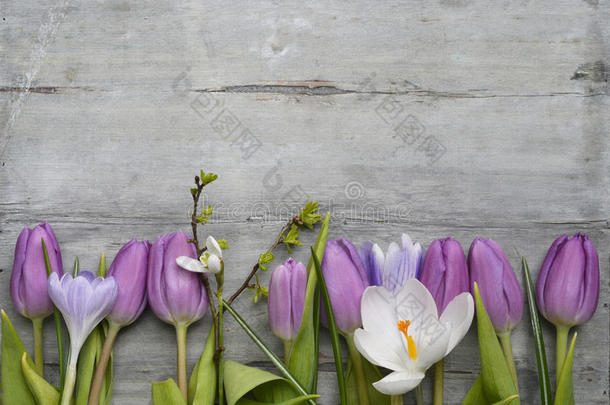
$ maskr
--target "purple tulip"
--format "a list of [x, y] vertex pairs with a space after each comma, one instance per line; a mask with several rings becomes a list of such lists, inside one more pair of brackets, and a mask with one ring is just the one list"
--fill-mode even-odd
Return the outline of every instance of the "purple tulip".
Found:
[[598, 255], [593, 244], [585, 234], [578, 233], [570, 237], [565, 234], [555, 240], [550, 248], [544, 261], [538, 278], [536, 292], [537, 304], [543, 316], [553, 324], [568, 327], [579, 325], [591, 319], [597, 307], [599, 296], [600, 280]]
[[[352, 334], [355, 329], [362, 326], [361, 315], [361, 298], [364, 291], [369, 285], [366, 270], [356, 249], [348, 239], [327, 240], [324, 256], [322, 262], [322, 270], [328, 290], [334, 314], [337, 327], [340, 331], [346, 334]], [[325, 322], [325, 315], [321, 319]]]
[[143, 311], [147, 303], [146, 294], [146, 285], [148, 266], [148, 256], [151, 243], [148, 241], [139, 242], [134, 238], [121, 248], [110, 267], [107, 274], [115, 279], [119, 287], [117, 300], [111, 312], [107, 317], [110, 322], [122, 327], [130, 324], [136, 320]]
[[468, 258], [468, 263], [470, 270], [470, 287], [474, 293], [474, 282], [478, 283], [482, 299], [495, 330], [497, 334], [509, 332], [516, 326], [522, 317], [523, 309], [523, 293], [514, 271], [500, 245], [492, 239], [484, 240], [480, 238], [475, 238], [470, 247]]
[[52, 304], [48, 293], [46, 269], [42, 247], [42, 238], [45, 242], [52, 270], [60, 276], [63, 274], [62, 260], [59, 245], [51, 226], [44, 222], [33, 229], [24, 228], [18, 238], [15, 249], [13, 272], [11, 276], [11, 298], [19, 313], [30, 319], [43, 318], [51, 314], [53, 310]]
[[447, 238], [434, 241], [427, 250], [422, 270], [419, 279], [430, 292], [434, 298], [440, 315], [449, 303], [458, 295], [463, 292], [469, 292], [469, 278], [468, 269], [465, 256], [462, 248], [458, 241], [451, 238]]
[[150, 249], [149, 257], [147, 287], [148, 301], [153, 311], [161, 320], [174, 325], [188, 325], [202, 318], [208, 307], [207, 295], [200, 275], [183, 269], [176, 262], [176, 258], [183, 256], [196, 258], [196, 250], [194, 245], [187, 241], [190, 239], [183, 231], [160, 236]]
[[307, 280], [307, 271], [304, 265], [290, 258], [282, 265], [275, 268], [272, 273], [269, 285], [268, 306], [270, 326], [275, 335], [284, 340], [291, 340], [295, 338], [298, 332], [300, 326], [304, 308]]

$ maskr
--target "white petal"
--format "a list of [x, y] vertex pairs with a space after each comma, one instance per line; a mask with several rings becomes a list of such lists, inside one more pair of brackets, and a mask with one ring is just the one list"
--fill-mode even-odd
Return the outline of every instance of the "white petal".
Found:
[[451, 330], [448, 324], [443, 324], [437, 321], [433, 321], [429, 318], [430, 323], [420, 328], [409, 328], [410, 333], [415, 333], [413, 337], [416, 343], [417, 352], [417, 356], [415, 368], [424, 371], [440, 360], [445, 357], [450, 339], [451, 335]]
[[385, 288], [380, 286], [367, 287], [363, 294], [361, 304], [361, 313], [363, 328], [368, 332], [374, 333], [376, 335], [383, 335], [387, 337], [387, 340], [393, 344], [393, 351], [402, 346], [397, 325], [398, 320], [394, 308], [394, 298], [391, 292]]
[[412, 326], [417, 329], [417, 323], [432, 317], [438, 321], [438, 314], [436, 304], [433, 297], [424, 285], [416, 279], [410, 279], [405, 282], [403, 287], [399, 290], [396, 296], [397, 314], [400, 320], [410, 320]]
[[211, 236], [207, 236], [209, 237], [206, 240], [206, 244], [207, 252], [220, 258], [222, 258], [222, 250], [219, 245], [215, 238]]
[[362, 329], [356, 329], [354, 336], [354, 342], [359, 352], [370, 362], [376, 365], [393, 370], [402, 370], [406, 368], [406, 363], [403, 362], [403, 358], [406, 354], [403, 348], [397, 346], [387, 339], [385, 335], [368, 332]]
[[190, 257], [185, 256], [181, 256], [176, 258], [176, 262], [179, 266], [188, 271], [201, 273], [205, 272], [205, 268], [201, 262]]
[[448, 324], [451, 330], [451, 336], [446, 351], [445, 356], [461, 341], [468, 331], [472, 322], [474, 314], [474, 304], [473, 299], [470, 293], [464, 292], [455, 297], [447, 306], [443, 312], [440, 319], [441, 323]]
[[221, 261], [219, 257], [215, 255], [210, 255], [207, 260], [207, 267], [206, 272], [215, 274], [220, 272], [222, 268], [222, 266]]
[[375, 388], [382, 393], [388, 395], [401, 395], [410, 391], [417, 387], [423, 379], [425, 375], [423, 372], [415, 371], [408, 371], [396, 371], [383, 378], [383, 379], [372, 384]]

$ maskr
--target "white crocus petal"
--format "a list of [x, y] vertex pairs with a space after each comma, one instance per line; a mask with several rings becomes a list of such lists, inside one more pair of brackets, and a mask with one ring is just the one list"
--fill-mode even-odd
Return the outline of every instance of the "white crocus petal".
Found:
[[448, 324], [451, 331], [451, 334], [445, 356], [461, 341], [468, 331], [472, 322], [474, 314], [474, 304], [473, 299], [470, 293], [464, 292], [455, 297], [447, 306], [443, 312], [440, 319], [441, 323]]
[[181, 256], [176, 259], [176, 263], [182, 268], [192, 272], [203, 273], [207, 270], [200, 261], [187, 256]]
[[206, 244], [207, 252], [211, 255], [217, 256], [217, 257], [221, 259], [222, 257], [222, 250], [220, 246], [214, 237], [210, 236], [206, 239]]
[[401, 395], [412, 390], [419, 385], [425, 376], [425, 373], [418, 371], [410, 371], [405, 370], [401, 371], [396, 371], [391, 373], [379, 381], [373, 383], [374, 388], [375, 388], [382, 393], [388, 395]]
[[222, 268], [221, 260], [218, 256], [214, 255], [209, 255], [207, 259], [207, 267], [206, 272], [216, 274], [220, 272]]
[[434, 299], [424, 285], [416, 279], [409, 279], [395, 295], [383, 287], [368, 287], [362, 296], [361, 311], [363, 328], [355, 331], [354, 340], [356, 347], [363, 356], [372, 363], [395, 371], [373, 385], [378, 391], [390, 395], [398, 395], [406, 393], [416, 387], [424, 377], [426, 370], [435, 363], [447, 355], [464, 336], [472, 322], [474, 305], [470, 294], [461, 294], [450, 303], [440, 320]]

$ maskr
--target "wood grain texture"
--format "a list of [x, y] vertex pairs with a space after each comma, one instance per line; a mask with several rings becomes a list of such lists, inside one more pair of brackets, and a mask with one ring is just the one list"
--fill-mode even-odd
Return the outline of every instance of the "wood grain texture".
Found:
[[[405, 232], [426, 245], [436, 238], [452, 235], [467, 249], [474, 236], [493, 237], [503, 245], [514, 267], [519, 270], [519, 254], [526, 254], [535, 277], [549, 245], [560, 233], [587, 232], [600, 251], [601, 295], [596, 317], [580, 328], [574, 374], [578, 404], [607, 404], [609, 400], [610, 140], [608, 124], [609, 2], [588, 0], [490, 2], [463, 0], [364, 2], [236, 2], [104, 1], [3, 1], [0, 5], [0, 265], [0, 301], [30, 348], [29, 324], [11, 308], [9, 282], [15, 240], [22, 227], [48, 221], [55, 227], [67, 265], [78, 255], [83, 268], [93, 268], [102, 250], [111, 258], [130, 237], [153, 240], [161, 233], [188, 228], [190, 178], [201, 168], [220, 173], [220, 180], [207, 189], [206, 202], [216, 206], [216, 215], [205, 231], [228, 239], [226, 290], [233, 291], [281, 226], [305, 199], [314, 199], [332, 213], [331, 237], [346, 236], [359, 243], [371, 238], [385, 247]], [[146, 311], [140, 321], [119, 334], [117, 350], [114, 404], [148, 404], [151, 383], [175, 375], [173, 330]], [[479, 371], [476, 335], [473, 330], [446, 361], [446, 404], [459, 404]], [[527, 314], [512, 338], [524, 404], [539, 402]], [[230, 319], [227, 323], [227, 357], [272, 370], [270, 364]], [[321, 346], [321, 405], [337, 403], [331, 347], [326, 339]], [[251, 305], [245, 295], [237, 307], [279, 353], [282, 347], [268, 329], [265, 305]], [[191, 368], [201, 351], [210, 320], [208, 316], [190, 329], [188, 357]], [[48, 376], [57, 380], [57, 357], [54, 350], [51, 322], [45, 323]], [[544, 324], [546, 342], [552, 347], [553, 330]], [[306, 248], [295, 255], [305, 261]]]

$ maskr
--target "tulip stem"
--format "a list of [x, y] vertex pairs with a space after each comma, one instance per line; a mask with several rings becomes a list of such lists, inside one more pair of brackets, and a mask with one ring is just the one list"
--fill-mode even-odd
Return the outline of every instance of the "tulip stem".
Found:
[[77, 368], [78, 350], [75, 354], [71, 349], [66, 375], [65, 378], [63, 391], [61, 397], [61, 405], [70, 405], [75, 385], [76, 378], [77, 372]]
[[354, 338], [353, 334], [346, 336], [349, 354], [351, 359], [358, 387], [360, 403], [362, 405], [369, 405], [370, 403], [368, 393], [368, 386], [365, 375], [361, 356], [354, 343]]
[[561, 373], [561, 372], [566, 356], [568, 334], [569, 332], [569, 327], [564, 326], [560, 325], [556, 325], [556, 381], [558, 385]]
[[221, 263], [222, 269], [217, 278], [217, 284], [218, 314], [217, 323], [218, 321], [218, 339], [217, 356], [218, 378], [218, 400], [219, 405], [223, 405], [224, 401], [224, 370], [223, 353], [224, 349], [223, 326], [223, 310], [224, 312], [222, 295], [223, 289], [223, 282], [222, 278], [224, 267]]
[[293, 340], [283, 340], [284, 346], [284, 362], [287, 366], [289, 363], [290, 358], [290, 354], [292, 347]]
[[416, 403], [418, 405], [424, 405], [424, 401], [423, 394], [422, 385], [421, 383], [417, 385], [415, 389]]
[[44, 318], [34, 318], [32, 320], [34, 340], [35, 368], [36, 372], [41, 376], [43, 376], [43, 370], [44, 366], [43, 357], [43, 340], [42, 336], [43, 332], [43, 322]]
[[97, 364], [93, 382], [91, 386], [89, 399], [88, 401], [88, 405], [98, 405], [100, 399], [101, 391], [109, 359], [111, 355], [114, 342], [121, 327], [113, 322], [109, 322], [108, 332], [105, 339], [100, 357]]
[[444, 373], [444, 360], [442, 359], [435, 364], [434, 371], [434, 388], [433, 405], [443, 405], [443, 395]]
[[178, 386], [182, 394], [185, 401], [187, 401], [187, 373], [186, 350], [186, 344], [187, 330], [188, 326], [184, 324], [177, 324], [175, 327], [176, 331], [177, 343], [177, 368]]
[[519, 391], [516, 371], [512, 349], [512, 345], [511, 341], [510, 332], [506, 332], [498, 335], [504, 354], [506, 360], [514, 382], [517, 392]]
[[390, 398], [390, 404], [393, 405], [403, 405], [403, 395], [392, 395]]

